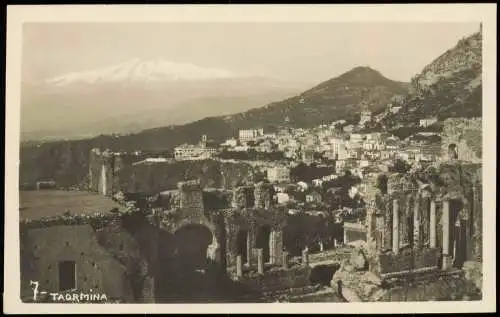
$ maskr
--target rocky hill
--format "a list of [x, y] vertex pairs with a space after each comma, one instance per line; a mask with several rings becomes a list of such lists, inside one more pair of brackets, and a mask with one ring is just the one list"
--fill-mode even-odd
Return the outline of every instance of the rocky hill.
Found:
[[440, 121], [452, 117], [482, 117], [482, 34], [478, 32], [459, 41], [456, 46], [450, 49], [429, 64], [418, 74], [412, 78], [409, 94], [403, 98], [394, 101], [393, 106], [402, 106], [401, 110], [393, 114], [388, 112], [382, 121], [386, 126], [393, 127], [400, 125], [416, 124], [421, 119], [435, 115]]
[[132, 134], [119, 136], [103, 135], [88, 139], [65, 141], [55, 141], [43, 143], [32, 143], [21, 147], [20, 184], [34, 182], [40, 179], [53, 179], [62, 186], [74, 185], [83, 181], [88, 173], [88, 156], [92, 148], [108, 148], [114, 151], [126, 151], [145, 150], [165, 152], [182, 143], [197, 143], [203, 133], [218, 142], [236, 135], [239, 129], [261, 127], [268, 131], [272, 131], [281, 126], [302, 127], [312, 127], [324, 123], [340, 119], [356, 119], [363, 107], [368, 107], [375, 112], [382, 111], [394, 95], [404, 95], [407, 91], [406, 84], [389, 80], [376, 71], [368, 67], [357, 67], [337, 77], [324, 82], [297, 96], [259, 108], [233, 115], [205, 118], [188, 124], [151, 129]]
[[226, 121], [239, 127], [250, 127], [261, 126], [265, 129], [280, 126], [290, 126], [298, 128], [307, 128], [341, 119], [359, 119], [359, 114], [365, 106], [373, 112], [379, 112], [385, 108], [392, 97], [396, 95], [406, 95], [408, 86], [404, 83], [396, 82], [386, 78], [377, 71], [367, 67], [357, 67], [337, 77], [328, 80], [297, 96], [278, 102], [272, 103], [262, 108], [255, 109], [226, 118]]
[[233, 188], [238, 185], [254, 180], [258, 171], [250, 165], [245, 163], [225, 163], [213, 160], [205, 160], [201, 161], [182, 161], [170, 163], [150, 164], [146, 163], [129, 166], [118, 172], [116, 179], [118, 189], [124, 192], [137, 192], [153, 194], [166, 190], [176, 189], [178, 182], [191, 179], [199, 179], [202, 187], [221, 188], [219, 187]]

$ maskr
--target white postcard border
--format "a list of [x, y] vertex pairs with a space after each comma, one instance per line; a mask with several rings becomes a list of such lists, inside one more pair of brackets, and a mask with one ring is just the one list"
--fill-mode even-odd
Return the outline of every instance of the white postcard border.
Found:
[[[372, 5], [185, 5], [181, 6], [137, 5], [106, 5], [64, 6], [52, 5], [40, 6], [28, 5], [7, 7], [6, 109], [5, 166], [5, 220], [4, 313], [154, 313], [355, 313], [366, 313], [483, 312], [496, 311], [496, 178], [496, 72], [496, 4], [390, 4]], [[425, 22], [452, 22], [483, 21], [483, 200], [485, 213], [483, 217], [483, 301], [477, 302], [332, 303], [219, 304], [27, 304], [20, 301], [19, 226], [19, 195], [18, 191], [19, 173], [20, 99], [22, 37], [22, 24], [27, 22], [263, 22], [348, 22], [414, 21]]]

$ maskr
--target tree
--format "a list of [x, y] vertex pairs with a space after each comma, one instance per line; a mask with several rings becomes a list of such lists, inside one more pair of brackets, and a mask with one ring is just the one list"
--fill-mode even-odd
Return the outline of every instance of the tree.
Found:
[[324, 203], [333, 209], [336, 209], [340, 207], [342, 202], [342, 195], [340, 191], [328, 190], [324, 196]]
[[253, 180], [255, 183], [263, 181], [267, 181], [267, 180], [266, 176], [264, 172], [259, 171], [257, 172], [253, 175]]
[[383, 193], [381, 194], [387, 194], [388, 188], [388, 179], [386, 175], [382, 174], [377, 177], [376, 187]]
[[290, 172], [292, 180], [296, 182], [304, 179], [305, 176], [306, 178], [307, 172], [307, 165], [302, 162], [300, 162], [297, 166], [293, 167]]
[[401, 159], [396, 159], [394, 163], [389, 169], [390, 172], [394, 172], [404, 174], [408, 172], [411, 168], [410, 164], [405, 161]]

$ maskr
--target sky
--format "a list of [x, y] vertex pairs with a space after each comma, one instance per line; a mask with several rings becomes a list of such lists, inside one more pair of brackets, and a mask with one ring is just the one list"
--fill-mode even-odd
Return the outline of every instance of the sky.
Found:
[[160, 58], [175, 62], [187, 62], [203, 67], [218, 68], [241, 74], [273, 77], [303, 82], [317, 83], [337, 76], [357, 66], [368, 66], [379, 71], [391, 80], [407, 81], [433, 60], [455, 45], [457, 41], [479, 30], [479, 23], [466, 22], [462, 23], [417, 23], [413, 22], [383, 23], [379, 22], [367, 23], [300, 23], [25, 23], [23, 27], [23, 44], [22, 71], [23, 81], [36, 81], [55, 76], [116, 64], [132, 58]]

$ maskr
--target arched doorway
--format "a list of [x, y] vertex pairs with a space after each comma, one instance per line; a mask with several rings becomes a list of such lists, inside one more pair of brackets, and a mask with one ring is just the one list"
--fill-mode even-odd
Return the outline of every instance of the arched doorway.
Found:
[[203, 225], [197, 224], [188, 224], [181, 227], [173, 233], [172, 240], [171, 255], [168, 262], [160, 263], [163, 273], [162, 284], [159, 288], [158, 292], [162, 298], [158, 298], [159, 301], [166, 300], [166, 302], [186, 302], [199, 300], [211, 292], [209, 278], [207, 277], [210, 266], [210, 261], [208, 258], [208, 250], [214, 239], [213, 234], [210, 229]]
[[450, 201], [450, 220], [449, 224], [450, 240], [450, 244], [449, 249], [451, 253], [453, 260], [453, 266], [461, 268], [466, 258], [466, 232], [465, 228], [466, 224], [460, 217], [460, 212], [464, 206], [463, 202], [459, 199], [454, 199]]
[[241, 255], [242, 263], [247, 263], [248, 261], [247, 246], [248, 235], [248, 231], [246, 230], [240, 230], [237, 235], [237, 255]]
[[260, 227], [259, 228], [256, 240], [256, 247], [259, 249], [263, 249], [263, 257], [264, 263], [266, 263], [270, 262], [270, 245], [271, 227], [268, 225], [264, 225]]
[[458, 148], [456, 144], [452, 143], [453, 144], [449, 144], [448, 149], [448, 158], [453, 160], [454, 159], [458, 159]]
[[189, 224], [178, 229], [174, 234], [174, 238], [175, 248], [174, 253], [178, 262], [187, 267], [197, 269], [202, 269], [206, 267], [207, 263], [207, 254], [208, 248], [212, 243], [214, 238], [212, 232], [205, 226], [197, 224]]

